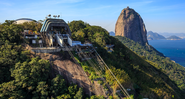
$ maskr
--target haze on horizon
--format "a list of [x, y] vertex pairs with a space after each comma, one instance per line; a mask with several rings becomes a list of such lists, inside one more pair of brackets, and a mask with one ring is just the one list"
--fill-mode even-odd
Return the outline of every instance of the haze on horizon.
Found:
[[21, 18], [30, 18], [36, 20], [44, 20], [45, 18], [48, 14], [54, 15], [58, 15], [62, 16], [60, 18], [64, 19], [66, 22], [70, 22], [74, 20], [81, 20], [90, 24], [91, 25], [96, 25], [101, 26], [109, 31], [114, 31], [115, 27], [115, 24], [122, 10], [128, 6], [133, 9], [140, 14], [141, 18], [142, 17], [146, 27], [147, 31], [152, 31], [160, 33], [164, 32], [175, 33], [185, 33], [185, 27], [184, 29], [185, 23], [185, 1], [183, 0], [90, 0], [38, 0], [40, 1], [34, 0], [15, 0], [17, 1], [11, 0], [8, 0], [4, 1], [0, 1], [0, 23], [2, 23], [6, 20], [15, 20]]

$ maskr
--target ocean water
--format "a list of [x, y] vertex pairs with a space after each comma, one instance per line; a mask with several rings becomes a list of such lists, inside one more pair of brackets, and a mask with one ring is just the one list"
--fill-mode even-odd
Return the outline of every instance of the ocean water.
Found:
[[185, 40], [150, 40], [148, 41], [150, 45], [151, 45], [160, 52], [164, 54], [165, 56], [170, 58], [170, 59], [175, 61], [177, 63], [185, 67]]

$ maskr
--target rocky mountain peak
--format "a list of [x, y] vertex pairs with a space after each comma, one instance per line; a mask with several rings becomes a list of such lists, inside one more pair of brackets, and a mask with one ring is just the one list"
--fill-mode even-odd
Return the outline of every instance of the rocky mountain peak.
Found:
[[128, 7], [124, 9], [121, 12], [120, 17], [119, 15], [118, 19], [116, 23], [115, 30], [115, 35], [118, 36], [124, 36], [133, 40], [136, 42], [140, 43], [142, 45], [148, 44], [147, 37], [147, 33], [144, 22], [143, 21], [139, 14], [133, 9]]

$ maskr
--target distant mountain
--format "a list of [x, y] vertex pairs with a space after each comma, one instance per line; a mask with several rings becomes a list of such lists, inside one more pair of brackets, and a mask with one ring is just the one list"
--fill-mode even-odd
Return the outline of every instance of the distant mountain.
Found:
[[109, 32], [110, 37], [111, 36], [115, 36], [115, 34], [112, 30], [111, 32]]
[[181, 40], [181, 38], [174, 35], [172, 36], [171, 36], [165, 39], [170, 40]]
[[155, 33], [151, 31], [147, 32], [147, 39], [149, 40], [153, 40], [166, 39], [165, 37], [157, 33]]
[[185, 38], [185, 33], [159, 33], [162, 35], [167, 38], [168, 37], [169, 37], [173, 35], [177, 36], [181, 38]]
[[139, 14], [139, 13], [134, 10], [134, 9], [127, 7], [128, 8], [124, 8], [121, 12], [120, 15], [117, 20], [115, 27], [115, 35], [118, 36], [123, 36], [135, 41], [136, 42], [140, 43], [140, 44], [144, 45], [148, 44], [147, 35], [147, 33], [144, 22], [142, 18]]

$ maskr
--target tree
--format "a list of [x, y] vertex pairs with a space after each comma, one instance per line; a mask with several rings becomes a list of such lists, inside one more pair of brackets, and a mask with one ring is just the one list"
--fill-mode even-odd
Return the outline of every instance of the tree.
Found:
[[67, 87], [65, 83], [65, 80], [61, 78], [63, 77], [59, 75], [56, 76], [56, 77], [51, 80], [51, 84], [50, 88], [52, 96], [55, 97], [63, 94], [67, 92], [68, 88], [67, 90]]
[[72, 33], [74, 34], [73, 39], [74, 37], [76, 41], [77, 40], [83, 42], [84, 42], [85, 38], [84, 40], [85, 34], [82, 30], [78, 30], [76, 33]]
[[8, 98], [12, 99], [16, 99], [25, 98], [26, 94], [25, 90], [19, 90], [22, 88], [19, 86], [17, 86], [15, 80], [11, 81], [6, 83], [0, 84], [0, 98], [3, 99], [10, 99]]
[[79, 90], [74, 97], [74, 99], [83, 99], [83, 88], [79, 88]]
[[9, 26], [15, 21], [13, 20], [5, 20], [5, 22], [1, 25], [5, 25]]
[[86, 26], [84, 22], [80, 20], [81, 21], [73, 21], [68, 24], [69, 27], [72, 33], [75, 32], [76, 32], [81, 29], [85, 28]]
[[74, 97], [78, 89], [77, 90], [77, 85], [72, 85], [68, 87], [68, 90], [71, 97]]
[[106, 45], [106, 43], [103, 35], [99, 33], [95, 33], [93, 36], [93, 38], [94, 38], [96, 43], [102, 47], [105, 47]]
[[9, 81], [11, 82], [4, 83], [1, 85], [0, 86], [0, 93], [2, 93], [0, 96], [1, 98], [6, 97], [24, 98], [32, 96], [32, 94], [34, 94], [33, 97], [43, 98], [48, 97], [49, 89], [48, 84], [46, 83], [48, 79], [49, 75], [49, 62], [38, 58], [38, 57], [34, 58], [31, 58], [33, 59], [29, 62], [26, 61], [22, 63], [20, 62], [16, 63], [15, 67], [12, 69], [11, 70], [11, 76], [14, 77], [15, 80]]
[[39, 20], [36, 22], [43, 24], [44, 21], [43, 20]]
[[65, 94], [58, 96], [57, 95], [57, 99], [71, 99], [71, 96], [69, 94], [65, 93]]
[[49, 91], [48, 93], [49, 88], [48, 84], [46, 82], [42, 81], [40, 82], [38, 82], [38, 84], [36, 90], [32, 92], [33, 94], [33, 98], [37, 98], [46, 99], [48, 97]]
[[22, 51], [22, 49], [20, 45], [19, 46], [11, 43], [10, 42], [6, 40], [7, 41], [3, 42], [5, 44], [0, 45], [0, 84], [4, 82], [10, 81], [12, 79], [10, 75], [11, 75], [10, 69], [14, 67], [15, 64], [19, 61], [21, 62], [26, 61], [28, 56], [26, 55], [29, 54], [27, 51]]
[[89, 98], [91, 99], [106, 99], [102, 96], [98, 96], [94, 95]]
[[5, 42], [7, 40], [11, 42], [12, 43], [17, 43], [17, 44], [21, 42], [22, 41], [21, 38], [21, 32], [23, 31], [20, 25], [12, 24], [9, 26], [7, 25], [6, 24], [0, 32], [0, 36], [1, 40]]
[[21, 62], [16, 63], [15, 67], [12, 71], [11, 69], [11, 76], [15, 78], [15, 80], [21, 84], [23, 88], [29, 87], [34, 85], [38, 85], [36, 84], [41, 81], [46, 81], [48, 79], [49, 71], [49, 61], [43, 60], [44, 59], [39, 59], [37, 56], [36, 58], [32, 58], [30, 62], [29, 63], [27, 62], [19, 63]]
[[43, 24], [39, 22], [39, 24], [38, 22], [35, 28], [35, 31], [40, 32], [41, 29]]
[[22, 28], [25, 30], [30, 30], [39, 32], [42, 26], [42, 23], [38, 22], [31, 21], [33, 22], [25, 22], [22, 24]]

